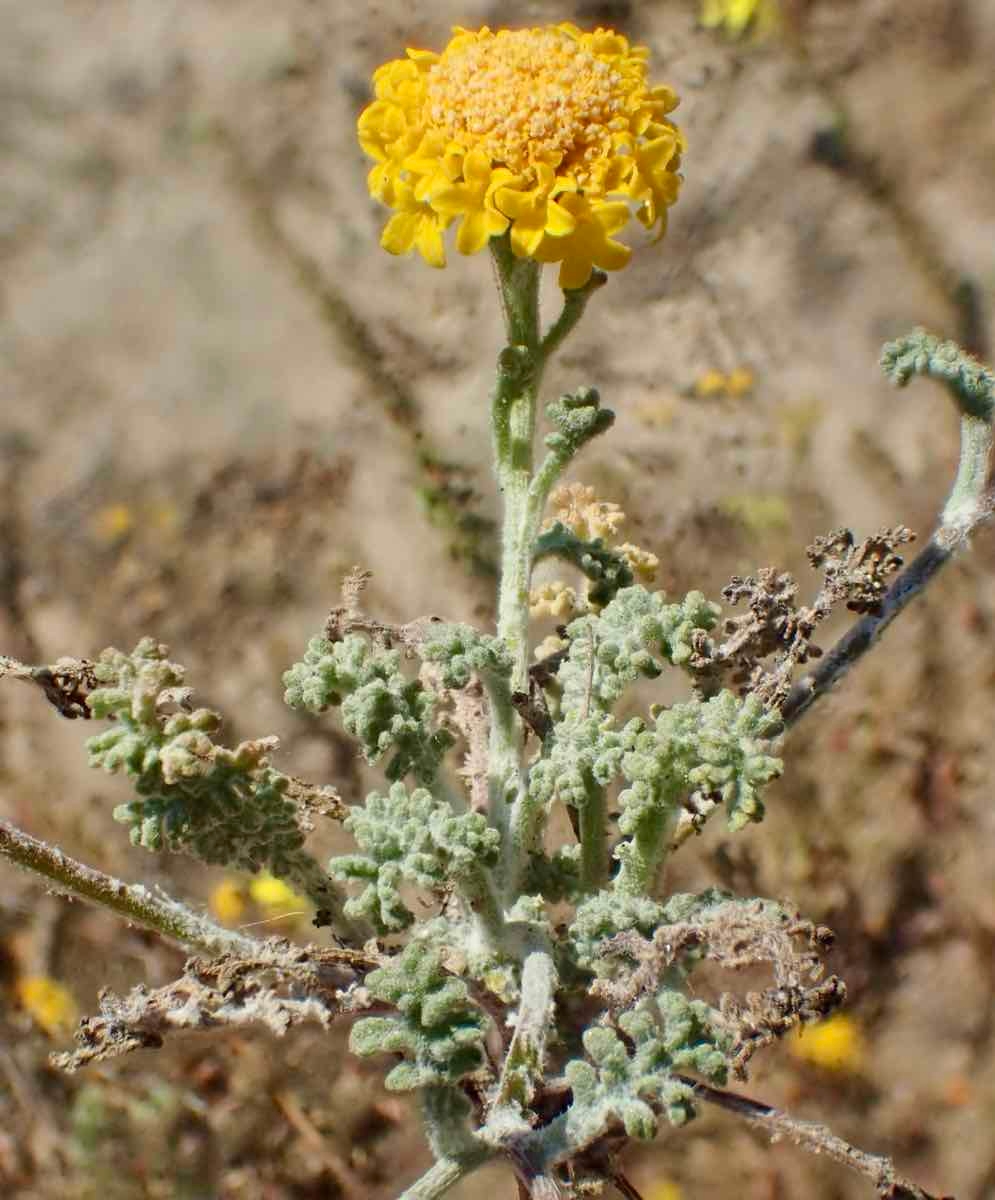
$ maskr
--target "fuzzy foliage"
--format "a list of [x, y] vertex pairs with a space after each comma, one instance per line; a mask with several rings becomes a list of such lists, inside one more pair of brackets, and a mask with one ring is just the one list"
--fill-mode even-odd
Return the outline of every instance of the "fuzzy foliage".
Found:
[[558, 521], [537, 538], [534, 555], [535, 562], [552, 557], [560, 558], [580, 570], [590, 582], [587, 598], [590, 604], [596, 608], [607, 605], [621, 589], [631, 587], [634, 580], [632, 569], [625, 556], [607, 547], [601, 537], [588, 540], [581, 537]]
[[751, 821], [760, 821], [764, 812], [761, 796], [764, 786], [780, 775], [784, 763], [770, 753], [773, 737], [780, 728], [779, 718], [749, 694], [742, 700], [726, 690], [707, 700], [694, 699], [659, 712], [652, 727], [637, 733], [622, 761], [622, 771], [630, 786], [619, 796], [623, 811], [619, 826], [623, 833], [632, 834], [647, 812], [673, 808], [685, 793], [717, 797], [725, 804], [730, 830], [736, 831]]
[[500, 836], [480, 813], [454, 814], [448, 804], [421, 787], [409, 793], [402, 783], [394, 783], [386, 796], [372, 792], [364, 806], [354, 806], [344, 823], [363, 853], [343, 856], [330, 860], [329, 869], [337, 877], [367, 884], [361, 894], [346, 901], [346, 915], [368, 918], [381, 933], [403, 930], [413, 923], [415, 917], [400, 895], [400, 885], [407, 883], [438, 892], [453, 884], [472, 895], [483, 885], [482, 870], [496, 861]]
[[570, 461], [588, 441], [609, 429], [615, 421], [615, 414], [610, 410], [601, 407], [600, 396], [596, 388], [580, 388], [574, 393], [566, 393], [546, 406], [546, 414], [556, 430], [543, 439], [556, 463], [564, 465]]
[[631, 1054], [624, 1040], [610, 1027], [598, 1026], [587, 1030], [582, 1037], [588, 1060], [571, 1060], [564, 1071], [573, 1093], [573, 1102], [565, 1117], [571, 1145], [586, 1145], [599, 1136], [613, 1120], [621, 1121], [628, 1136], [646, 1140], [653, 1138], [657, 1130], [656, 1108], [662, 1109], [671, 1123], [680, 1126], [694, 1115], [691, 1089], [673, 1074], [688, 1069], [716, 1083], [726, 1081], [726, 1040], [716, 1024], [714, 1011], [702, 1001], [690, 1000], [677, 991], [664, 988], [652, 1003], [645, 1001], [619, 1018], [619, 1027], [632, 1046]]
[[908, 335], [886, 344], [882, 351], [881, 366], [887, 376], [898, 386], [905, 386], [913, 376], [922, 375], [934, 378], [946, 384], [961, 407], [972, 415], [990, 421], [995, 400], [995, 373], [963, 350], [954, 342], [941, 340], [921, 329]]
[[728, 895], [716, 889], [707, 889], [701, 893], [676, 893], [662, 903], [647, 896], [619, 894], [606, 890], [588, 898], [577, 907], [573, 921], [568, 930], [568, 937], [578, 964], [583, 967], [601, 972], [606, 965], [600, 961], [607, 942], [623, 933], [634, 933], [649, 939], [658, 927], [698, 919], [717, 905], [728, 901]]
[[720, 610], [699, 592], [691, 592], [681, 602], [668, 604], [662, 592], [651, 593], [639, 585], [622, 589], [600, 614], [580, 617], [566, 628], [571, 650], [557, 677], [563, 689], [563, 712], [567, 718], [611, 710], [627, 688], [641, 678], [657, 678], [661, 673], [665, 662], [688, 669], [696, 663], [697, 643], [714, 627]]
[[539, 804], [546, 805], [557, 799], [579, 811], [619, 776], [624, 754], [634, 746], [637, 735], [644, 728], [642, 720], [634, 719], [620, 730], [614, 728], [612, 717], [591, 717], [571, 722], [565, 721], [555, 728], [554, 736], [549, 741], [546, 755], [533, 766], [529, 781], [530, 794]]
[[146, 637], [130, 655], [114, 649], [104, 651], [93, 671], [101, 686], [89, 694], [88, 704], [94, 717], [112, 720], [111, 728], [87, 740], [90, 765], [131, 777], [137, 795], [114, 811], [115, 819], [129, 825], [131, 841], [150, 850], [165, 849], [190, 852], [204, 861], [251, 871], [267, 868], [275, 875], [303, 883], [312, 895], [315, 891], [313, 862], [302, 850], [304, 840], [294, 805], [284, 796], [289, 780], [268, 765], [267, 756], [278, 744], [274, 737], [245, 742], [230, 750], [213, 741], [221, 718], [209, 709], [189, 709], [190, 690], [183, 687], [184, 668], [168, 660], [166, 648]]
[[397, 1016], [364, 1018], [353, 1026], [349, 1046], [357, 1055], [368, 1056], [383, 1053], [405, 1053], [412, 1059], [394, 1067], [386, 1077], [387, 1089], [399, 1091], [457, 1082], [481, 1069], [483, 1062], [482, 1044], [487, 1022], [482, 1013], [470, 1001], [465, 983], [443, 970], [438, 952], [420, 942], [411, 942], [397, 958], [367, 975], [365, 985], [374, 998], [397, 1009]]
[[376, 648], [364, 637], [353, 633], [336, 642], [320, 636], [310, 639], [304, 658], [284, 673], [285, 701], [290, 707], [316, 713], [340, 706], [345, 729], [358, 741], [367, 762], [373, 765], [392, 753], [384, 769], [389, 780], [398, 780], [411, 773], [419, 783], [430, 784], [436, 775], [440, 761], [454, 740], [449, 732], [433, 726], [435, 696], [417, 679], [410, 679], [400, 670], [401, 652]]
[[419, 652], [424, 661], [440, 664], [442, 681], [445, 687], [455, 689], [466, 688], [474, 674], [491, 686], [500, 682], [506, 684], [512, 672], [512, 660], [506, 645], [501, 639], [481, 633], [470, 626], [453, 623], [434, 628], [431, 636], [421, 646]]

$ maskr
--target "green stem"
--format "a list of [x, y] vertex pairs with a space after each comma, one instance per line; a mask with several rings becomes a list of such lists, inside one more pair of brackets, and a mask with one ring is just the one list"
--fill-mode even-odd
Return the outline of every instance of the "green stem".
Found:
[[607, 274], [595, 268], [586, 284], [578, 289], [564, 291], [564, 304], [560, 315], [544, 336], [542, 340], [542, 350], [547, 361], [556, 352], [576, 326], [582, 317], [591, 296], [607, 283]]
[[960, 413], [961, 444], [957, 475], [930, 541], [911, 563], [894, 580], [876, 612], [869, 613], [850, 629], [812, 671], [795, 684], [781, 710], [785, 729], [790, 728], [858, 662], [911, 600], [918, 596], [977, 528], [992, 515], [992, 496], [989, 486], [995, 417], [995, 374], [949, 342], [944, 343], [920, 330], [887, 345], [881, 359], [886, 373], [899, 386], [904, 386], [915, 376], [929, 376], [945, 384]]
[[558, 982], [558, 975], [547, 938], [531, 939], [523, 964], [521, 982], [521, 996], [514, 1034], [506, 1056], [498, 1091], [493, 1108], [498, 1125], [505, 1117], [499, 1110], [511, 1107], [519, 1117], [529, 1106], [543, 1078], [547, 1035], [553, 1026], [555, 999]]
[[679, 811], [678, 804], [658, 804], [637, 823], [630, 840], [623, 843], [619, 853], [621, 867], [614, 880], [613, 889], [617, 893], [638, 896], [653, 895], [660, 868], [669, 850]]
[[88, 900], [133, 922], [155, 931], [170, 941], [212, 957], [232, 953], [245, 957], [258, 956], [259, 944], [256, 939], [225, 929], [167, 896], [155, 894], [143, 885], [129, 885], [71, 858], [60, 850], [23, 832], [4, 820], [0, 820], [0, 853], [19, 866], [45, 878], [54, 889], [66, 896]]
[[[536, 403], [543, 362], [540, 346], [538, 293], [539, 266], [530, 260], [515, 260], [507, 238], [491, 239], [508, 344], [500, 356], [492, 409], [493, 438], [497, 478], [504, 502], [501, 571], [498, 600], [497, 633], [505, 642], [514, 660], [510, 683], [512, 692], [526, 690], [529, 652], [529, 590], [532, 567], [528, 512], [536, 421]], [[521, 720], [514, 711], [497, 711], [491, 728], [489, 789], [492, 821], [502, 834], [502, 886], [509, 891], [516, 853], [511, 843], [511, 807], [522, 788], [521, 763], [524, 738]]]
[[[501, 576], [498, 599], [497, 631], [512, 655], [511, 693], [528, 693], [529, 644], [529, 595], [535, 548], [549, 492], [582, 440], [548, 456], [536, 472], [534, 463], [538, 392], [546, 364], [579, 322], [591, 295], [605, 280], [597, 271], [584, 288], [565, 293], [563, 311], [544, 337], [540, 334], [538, 262], [514, 257], [508, 235], [490, 240], [506, 329], [507, 345], [500, 355], [492, 408], [493, 440], [497, 478], [503, 497]], [[489, 789], [491, 819], [503, 836], [499, 881], [506, 900], [517, 895], [519, 879], [542, 825], [528, 794], [523, 767], [524, 729], [517, 712], [495, 711], [491, 732]]]
[[473, 1135], [468, 1124], [470, 1107], [465, 1097], [458, 1089], [447, 1086], [428, 1086], [421, 1091], [421, 1108], [427, 1136], [437, 1160], [434, 1166], [414, 1184], [403, 1193], [399, 1200], [432, 1200], [445, 1194], [451, 1187], [474, 1171], [494, 1153], [492, 1148]]
[[482, 1150], [478, 1157], [467, 1159], [443, 1159], [438, 1161], [424, 1175], [401, 1194], [398, 1200], [436, 1200], [451, 1190], [455, 1185], [478, 1169], [489, 1155]]
[[991, 455], [993, 444], [992, 417], [980, 417], [965, 411], [961, 417], [961, 448], [957, 474], [949, 497], [941, 515], [940, 529], [947, 532], [949, 540], [955, 541], [968, 535], [989, 513], [990, 507], [987, 502], [987, 488], [991, 467]]
[[578, 814], [581, 849], [580, 869], [582, 886], [586, 892], [592, 893], [601, 889], [606, 883], [608, 872], [607, 847], [607, 810], [604, 791], [593, 779], [588, 779], [585, 801]]
[[498, 601], [498, 635], [505, 640], [515, 660], [511, 678], [512, 691], [523, 691], [527, 683], [528, 653], [528, 602], [531, 567], [531, 543], [527, 540], [536, 424], [536, 403], [544, 361], [540, 343], [538, 294], [539, 266], [530, 260], [515, 260], [507, 239], [493, 239], [492, 244], [505, 317], [508, 346], [502, 355], [493, 405], [494, 437], [498, 482], [503, 494], [504, 511], [500, 591]]

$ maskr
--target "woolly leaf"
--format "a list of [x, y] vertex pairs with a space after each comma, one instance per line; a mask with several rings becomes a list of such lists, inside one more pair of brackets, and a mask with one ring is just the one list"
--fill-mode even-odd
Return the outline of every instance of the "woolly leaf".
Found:
[[566, 717], [609, 712], [629, 685], [641, 678], [655, 678], [661, 673], [663, 662], [689, 667], [694, 661], [696, 639], [715, 626], [719, 609], [699, 592], [690, 592], [681, 603], [667, 604], [663, 593], [651, 593], [641, 586], [623, 588], [600, 614], [581, 617], [569, 625], [570, 652], [557, 677], [563, 688], [563, 711]]
[[652, 1002], [645, 1001], [619, 1018], [619, 1026], [632, 1045], [632, 1052], [614, 1030], [601, 1025], [587, 1030], [582, 1037], [588, 1060], [571, 1060], [564, 1071], [573, 1093], [573, 1103], [564, 1118], [570, 1143], [580, 1148], [597, 1138], [614, 1118], [622, 1122], [628, 1136], [648, 1140], [657, 1133], [657, 1110], [662, 1109], [672, 1124], [679, 1125], [694, 1116], [691, 1088], [674, 1077], [675, 1072], [692, 1070], [717, 1083], [725, 1082], [727, 1040], [718, 1027], [714, 1011], [701, 1001], [691, 1001], [675, 990], [665, 989]]
[[355, 1023], [350, 1038], [350, 1048], [360, 1056], [400, 1052], [408, 1054], [412, 1061], [397, 1065], [387, 1076], [386, 1085], [390, 1090], [403, 1091], [435, 1084], [452, 1084], [481, 1069], [483, 1062], [482, 1045], [487, 1019], [470, 1001], [465, 983], [444, 971], [438, 951], [420, 942], [410, 943], [397, 958], [366, 976], [365, 986], [375, 998], [399, 1009], [399, 1016], [389, 1018], [369, 1017]]
[[480, 885], [484, 869], [496, 861], [500, 834], [488, 826], [485, 816], [475, 813], [454, 814], [448, 804], [433, 797], [429, 791], [419, 788], [409, 793], [402, 783], [394, 783], [386, 796], [372, 792], [364, 806], [353, 807], [344, 824], [354, 837], [362, 853], [334, 858], [328, 866], [335, 876], [368, 884], [362, 893], [346, 902], [346, 914], [369, 919], [382, 933], [407, 928], [415, 919], [401, 898], [399, 888], [405, 882], [438, 892], [454, 882], [472, 892]]
[[312, 638], [303, 659], [284, 673], [285, 701], [290, 707], [320, 713], [331, 707], [341, 707], [344, 728], [359, 742], [366, 761], [373, 764], [392, 754], [384, 769], [389, 780], [398, 780], [411, 773], [420, 783], [431, 784], [442, 758], [454, 740], [448, 731], [433, 727], [435, 696], [416, 679], [410, 679], [400, 670], [401, 653], [373, 647], [364, 637], [352, 634], [335, 643], [323, 637]]
[[295, 806], [284, 796], [290, 780], [268, 766], [268, 755], [279, 745], [275, 737], [243, 742], [232, 750], [215, 744], [212, 737], [220, 725], [219, 715], [207, 709], [169, 711], [190, 701], [190, 689], [183, 688], [184, 668], [167, 660], [167, 649], [147, 637], [129, 655], [114, 649], [103, 651], [94, 673], [102, 686], [91, 693], [87, 701], [94, 716], [113, 720], [112, 727], [87, 741], [90, 765], [131, 777], [137, 796], [114, 810], [115, 819], [129, 826], [131, 841], [152, 851], [166, 850], [187, 852], [206, 862], [254, 872], [265, 869], [305, 890], [318, 905], [337, 904], [331, 883], [306, 852]]

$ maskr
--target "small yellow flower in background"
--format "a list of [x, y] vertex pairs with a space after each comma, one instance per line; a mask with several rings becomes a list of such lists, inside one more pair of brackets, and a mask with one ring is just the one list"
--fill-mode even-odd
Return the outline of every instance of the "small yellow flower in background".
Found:
[[75, 1023], [77, 1016], [76, 1004], [71, 993], [65, 986], [48, 976], [25, 976], [18, 979], [15, 989], [19, 1003], [41, 1029], [51, 1037], [66, 1033]]
[[225, 925], [236, 925], [245, 914], [247, 903], [246, 889], [241, 883], [230, 877], [225, 877], [212, 891], [209, 898], [209, 907], [216, 917]]
[[753, 372], [746, 368], [738, 368], [727, 374], [714, 369], [704, 372], [695, 382], [693, 390], [696, 397], [703, 399], [711, 399], [724, 396], [736, 399], [740, 398], [753, 390], [755, 381]]
[[709, 370], [702, 374], [696, 381], [694, 387], [695, 395], [701, 398], [711, 398], [725, 394], [727, 390], [727, 376], [722, 372], [715, 370]]
[[780, 23], [780, 10], [778, 0], [703, 0], [700, 22], [707, 28], [721, 28], [731, 37], [741, 37], [748, 29], [760, 37], [777, 29]]
[[752, 391], [754, 386], [754, 374], [747, 368], [737, 368], [728, 375], [726, 382], [726, 390], [730, 397], [738, 398]]
[[556, 618], [570, 616], [579, 611], [576, 591], [560, 580], [542, 584], [530, 592], [530, 613], [534, 617], [550, 616]]
[[672, 424], [677, 412], [679, 398], [675, 395], [668, 395], [661, 398], [655, 398], [638, 405], [635, 410], [635, 415], [642, 424], [652, 428], [666, 428]]
[[671, 1180], [661, 1178], [643, 1189], [646, 1200], [683, 1200], [683, 1193], [681, 1188]]
[[129, 506], [123, 503], [116, 503], [101, 508], [94, 516], [91, 523], [92, 531], [97, 540], [107, 543], [116, 542], [131, 533], [135, 524], [135, 514]]
[[728, 516], [740, 521], [755, 535], [762, 536], [769, 533], [787, 531], [791, 524], [791, 510], [787, 500], [782, 495], [762, 493], [743, 493], [724, 497], [719, 503], [720, 510]]
[[249, 885], [249, 893], [254, 902], [266, 911], [268, 918], [278, 918], [287, 917], [309, 911], [311, 902], [295, 892], [284, 882], [267, 873], [254, 878]]
[[847, 1014], [837, 1013], [824, 1021], [800, 1028], [797, 1034], [789, 1042], [791, 1053], [798, 1059], [822, 1068], [843, 1073], [859, 1073], [865, 1059], [865, 1048], [863, 1035], [857, 1022]]
[[667, 210], [678, 198], [684, 137], [667, 116], [678, 104], [673, 91], [647, 81], [647, 50], [604, 28], [589, 33], [565, 24], [516, 30], [457, 29], [441, 54], [408, 48], [407, 57], [386, 63], [374, 73], [375, 99], [358, 118], [358, 137], [363, 150], [376, 162], [366, 181], [371, 195], [395, 211], [384, 230], [381, 244], [393, 254], [417, 250], [433, 267], [445, 265], [444, 231], [458, 220], [456, 244], [461, 254], [476, 254], [494, 237], [508, 232], [514, 255], [560, 264], [559, 283], [565, 290], [583, 287], [595, 267], [610, 271], [626, 266], [632, 249], [615, 238], [634, 218], [661, 237], [666, 230]]
[[612, 537], [626, 520], [626, 515], [618, 504], [611, 502], [598, 500], [593, 487], [578, 482], [557, 486], [551, 493], [549, 502], [553, 512], [549, 525], [558, 521], [578, 536], [586, 540]]
[[172, 533], [178, 529], [180, 522], [180, 513], [176, 505], [169, 502], [163, 502], [154, 506], [149, 514], [149, 523], [157, 532]]

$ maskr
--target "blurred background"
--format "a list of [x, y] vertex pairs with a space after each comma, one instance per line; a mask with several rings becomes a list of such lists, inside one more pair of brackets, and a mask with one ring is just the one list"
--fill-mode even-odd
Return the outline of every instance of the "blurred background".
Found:
[[[611, 280], [547, 379], [550, 392], [595, 383], [619, 420], [572, 474], [629, 513], [628, 538], [660, 555], [659, 587], [717, 593], [729, 578], [767, 564], [797, 572], [805, 597], [816, 589], [803, 547], [843, 523], [861, 536], [904, 521], [926, 539], [957, 462], [957, 423], [941, 390], [924, 382], [893, 393], [876, 368], [881, 342], [921, 324], [991, 358], [995, 285], [995, 4], [987, 0], [783, 0], [780, 33], [736, 40], [700, 26], [698, 0], [368, 0], [44, 0], [0, 0], [0, 652], [38, 663], [156, 635], [188, 669], [201, 701], [226, 713], [226, 741], [278, 732], [281, 768], [335, 785], [354, 803], [373, 780], [335, 724], [296, 717], [282, 706], [280, 677], [337, 599], [340, 576], [356, 563], [374, 572], [367, 607], [389, 621], [428, 614], [486, 623], [492, 614], [495, 494], [489, 475], [486, 400], [501, 324], [486, 260], [453, 257], [444, 273], [384, 254], [353, 128], [375, 66], [412, 46], [440, 47], [451, 27], [569, 21], [615, 27], [652, 50], [653, 76], [678, 90], [688, 146], [685, 187], [666, 240]], [[839, 934], [829, 965], [851, 988], [845, 1016], [758, 1056], [747, 1091], [884, 1153], [930, 1190], [972, 1200], [995, 1197], [995, 795], [994, 539], [985, 533], [890, 630], [882, 647], [792, 736], [768, 821], [732, 838], [716, 825], [677, 858], [671, 884], [785, 898]], [[380, 1066], [344, 1058], [340, 1037], [243, 1035], [178, 1043], [66, 1078], [46, 1064], [103, 987], [157, 986], [176, 976], [182, 956], [103, 914], [64, 902], [0, 864], [0, 1193], [7, 1197], [390, 1198], [428, 1158], [408, 1105], [380, 1090]], [[281, 890], [131, 848], [109, 815], [125, 789], [85, 768], [83, 724], [59, 720], [36, 691], [6, 680], [0, 689], [0, 815], [127, 879], [159, 882], [232, 922], [308, 938], [310, 914]], [[712, 1112], [626, 1161], [646, 1200], [832, 1200], [870, 1195], [863, 1182]], [[511, 1175], [495, 1168], [458, 1194], [513, 1197]]]

